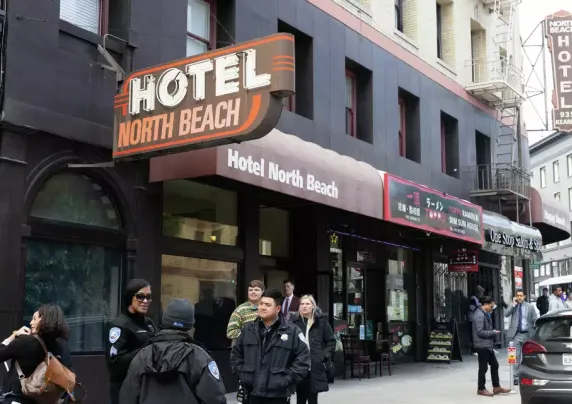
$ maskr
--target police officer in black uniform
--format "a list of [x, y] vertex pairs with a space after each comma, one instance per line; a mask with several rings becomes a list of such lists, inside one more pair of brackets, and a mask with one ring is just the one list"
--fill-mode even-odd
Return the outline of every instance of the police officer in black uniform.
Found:
[[249, 404], [283, 404], [287, 403], [297, 384], [304, 380], [310, 369], [310, 358], [308, 346], [304, 335], [296, 325], [285, 321], [281, 313], [282, 295], [277, 289], [269, 289], [264, 292], [258, 307], [258, 319], [245, 325], [231, 352], [231, 363], [234, 374], [238, 377], [248, 394]]
[[226, 404], [225, 389], [217, 364], [206, 351], [197, 345], [189, 333], [195, 322], [195, 308], [187, 299], [173, 299], [167, 306], [163, 314], [160, 330], [142, 350], [140, 350], [131, 363], [127, 376], [121, 389], [120, 398], [121, 404]]
[[156, 327], [151, 319], [146, 316], [152, 299], [150, 284], [144, 279], [132, 279], [128, 284], [124, 293], [122, 303], [122, 313], [109, 324], [108, 338], [106, 340], [106, 358], [110, 383], [110, 404], [119, 404], [119, 393], [132, 360], [142, 347], [155, 335]]

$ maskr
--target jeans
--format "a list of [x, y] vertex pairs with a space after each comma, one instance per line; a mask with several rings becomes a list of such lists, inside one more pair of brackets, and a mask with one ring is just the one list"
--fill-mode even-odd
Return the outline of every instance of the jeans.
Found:
[[490, 365], [491, 373], [492, 384], [494, 388], [500, 387], [499, 372], [499, 364], [494, 353], [492, 349], [482, 348], [475, 348], [478, 355], [478, 361], [479, 365], [478, 374], [478, 390], [485, 390], [486, 380], [485, 376]]
[[311, 388], [310, 376], [308, 376], [298, 385], [296, 390], [297, 404], [318, 404], [318, 393], [312, 393]]

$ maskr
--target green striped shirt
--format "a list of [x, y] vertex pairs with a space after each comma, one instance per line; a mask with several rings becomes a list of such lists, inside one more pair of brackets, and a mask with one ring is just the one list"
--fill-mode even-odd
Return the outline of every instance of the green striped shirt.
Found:
[[249, 322], [256, 320], [258, 317], [258, 310], [257, 306], [253, 304], [248, 301], [240, 305], [235, 309], [230, 318], [227, 328], [227, 339], [235, 340], [239, 337], [242, 327]]

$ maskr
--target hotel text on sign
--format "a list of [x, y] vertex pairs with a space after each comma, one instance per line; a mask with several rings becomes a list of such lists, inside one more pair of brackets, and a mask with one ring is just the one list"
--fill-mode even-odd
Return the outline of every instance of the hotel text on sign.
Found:
[[115, 100], [114, 109], [114, 135], [113, 156], [115, 160], [141, 159], [163, 154], [168, 154], [250, 140], [265, 136], [275, 127], [282, 110], [281, 98], [294, 94], [295, 79], [294, 40], [293, 35], [280, 33], [259, 39], [143, 70], [133, 73], [127, 78]]

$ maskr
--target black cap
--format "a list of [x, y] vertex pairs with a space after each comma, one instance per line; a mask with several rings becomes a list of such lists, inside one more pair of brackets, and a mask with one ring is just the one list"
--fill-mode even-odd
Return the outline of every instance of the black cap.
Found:
[[165, 310], [162, 317], [162, 328], [171, 329], [190, 330], [193, 326], [195, 322], [195, 309], [192, 303], [186, 299], [174, 299], [170, 301]]

